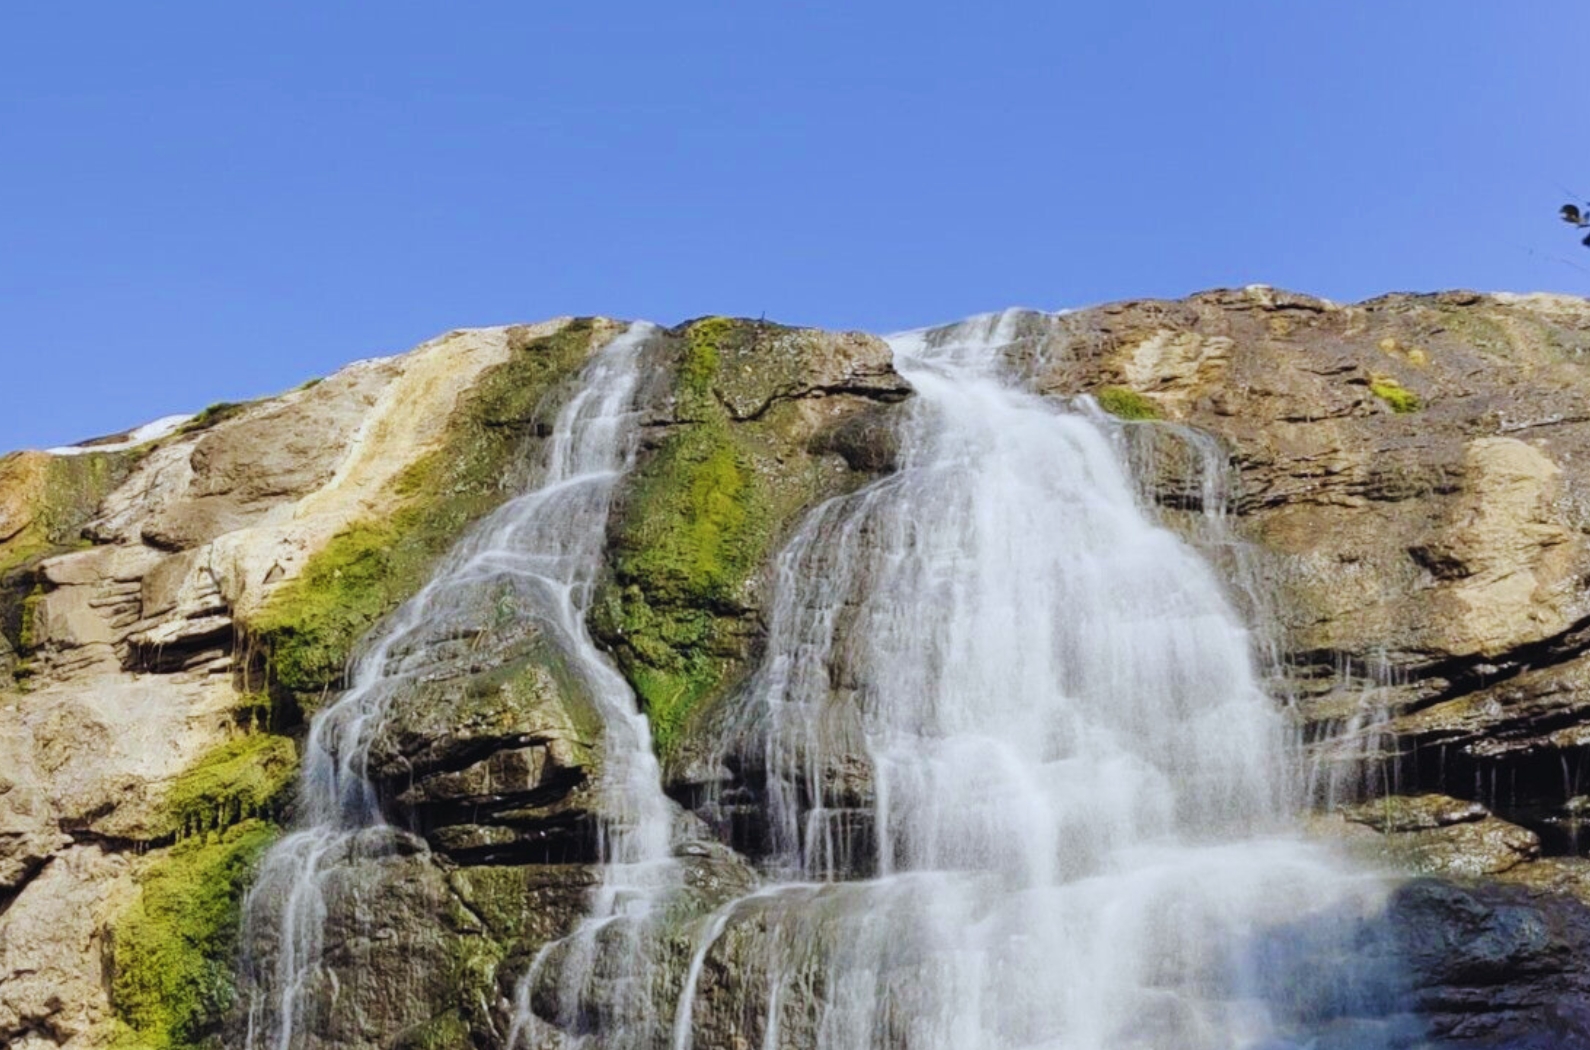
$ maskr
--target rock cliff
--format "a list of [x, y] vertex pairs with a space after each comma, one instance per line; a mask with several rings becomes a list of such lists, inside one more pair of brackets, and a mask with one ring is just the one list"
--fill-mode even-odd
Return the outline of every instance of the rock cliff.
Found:
[[[1273, 696], [1294, 715], [1318, 832], [1432, 881], [1410, 883], [1363, 951], [1414, 958], [1420, 1005], [1454, 1045], [1482, 1045], [1548, 1024], [1590, 1040], [1577, 1000], [1590, 983], [1579, 949], [1590, 944], [1590, 874], [1578, 831], [1590, 808], [1590, 382], [1590, 301], [1545, 296], [1400, 295], [1348, 306], [1261, 287], [1015, 318], [1009, 361], [1035, 392], [1132, 422], [1118, 432], [1149, 504], [1218, 563], [1260, 635]], [[257, 857], [294, 815], [293, 781], [306, 720], [338, 691], [363, 634], [422, 585], [431, 566], [468, 527], [535, 477], [548, 425], [582, 362], [622, 326], [602, 319], [561, 319], [537, 325], [454, 332], [398, 357], [362, 362], [280, 396], [208, 409], [158, 439], [0, 457], [0, 1044], [17, 1047], [237, 1045], [246, 1020], [238, 972], [240, 904]], [[616, 495], [591, 627], [651, 717], [670, 793], [754, 860], [760, 799], [755, 763], [722, 766], [697, 746], [723, 700], [755, 665], [766, 633], [771, 569], [782, 542], [811, 507], [893, 469], [893, 418], [910, 392], [875, 337], [708, 317], [661, 333], [647, 345], [640, 460]], [[534, 629], [482, 607], [478, 627], [437, 652], [430, 686], [398, 703], [372, 747], [369, 773], [399, 834], [352, 845], [327, 910], [340, 1005], [313, 1020], [314, 1046], [501, 1046], [516, 982], [539, 947], [574, 924], [591, 884], [601, 740], [593, 714]], [[727, 848], [692, 858], [689, 877], [703, 907], [755, 878]], [[835, 772], [849, 796], [866, 796], [865, 759]]]

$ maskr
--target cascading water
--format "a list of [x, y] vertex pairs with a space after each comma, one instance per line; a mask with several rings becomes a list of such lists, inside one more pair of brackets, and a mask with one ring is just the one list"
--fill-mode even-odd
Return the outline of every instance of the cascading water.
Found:
[[[893, 339], [897, 367], [919, 394], [902, 427], [898, 472], [813, 511], [778, 559], [766, 655], [718, 725], [718, 763], [763, 797], [753, 847], [767, 884], [708, 913], [690, 899], [679, 810], [663, 796], [648, 729], [623, 681], [591, 642], [584, 625], [613, 486], [635, 455], [634, 399], [644, 326], [632, 328], [597, 355], [554, 426], [544, 485], [489, 517], [370, 644], [353, 669], [353, 688], [314, 720], [305, 753], [304, 826], [271, 851], [248, 903], [248, 940], [275, 943], [250, 1014], [249, 1047], [286, 1050], [312, 1042], [306, 1010], [336, 1000], [321, 959], [327, 882], [358, 841], [389, 834], [365, 763], [393, 699], [435, 669], [433, 656], [465, 634], [484, 594], [509, 594], [511, 616], [541, 623], [593, 697], [605, 723], [600, 832], [604, 873], [585, 920], [567, 937], [543, 946], [519, 983], [509, 1044], [514, 1050], [760, 1047], [764, 1050], [1111, 1050], [1302, 1045], [1309, 1025], [1354, 1012], [1326, 977], [1307, 980], [1284, 936], [1297, 935], [1310, 966], [1352, 957], [1341, 935], [1381, 887], [1287, 832], [1301, 790], [1289, 764], [1283, 718], [1255, 679], [1253, 645], [1210, 567], [1150, 516], [1124, 467], [1118, 425], [1024, 392], [1005, 373], [1008, 346], [1026, 315], [1012, 313]], [[1211, 513], [1225, 502], [1206, 461], [1194, 504]], [[1230, 545], [1218, 522], [1198, 545]], [[1375, 1034], [1355, 1030], [1355, 1047], [1378, 1046]], [[1375, 997], [1373, 974], [1353, 991]]]
[[739, 1045], [854, 1050], [1217, 1048], [1259, 1046], [1297, 1019], [1262, 959], [1274, 960], [1274, 930], [1309, 916], [1368, 906], [1377, 886], [1287, 832], [1298, 781], [1288, 774], [1283, 718], [1256, 682], [1249, 639], [1211, 571], [1177, 538], [1145, 517], [1102, 424], [1022, 391], [1000, 376], [1016, 313], [893, 339], [897, 367], [919, 393], [897, 473], [815, 511], [780, 557], [767, 654], [721, 744], [725, 764], [765, 777], [770, 885], [702, 920], [674, 1016], [673, 1050], [719, 1046], [730, 1031]]
[[597, 912], [636, 907], [671, 883], [669, 851], [674, 808], [662, 794], [648, 726], [624, 681], [592, 642], [584, 625], [613, 487], [634, 458], [637, 433], [633, 408], [642, 346], [655, 328], [637, 323], [604, 346], [582, 373], [579, 388], [558, 414], [550, 436], [545, 474], [540, 487], [503, 505], [456, 547], [429, 583], [389, 619], [352, 668], [350, 689], [313, 720], [306, 743], [300, 794], [303, 826], [270, 850], [246, 905], [246, 942], [275, 942], [275, 962], [257, 976], [248, 1029], [249, 1050], [286, 1050], [305, 1042], [305, 1010], [311, 1005], [316, 981], [321, 979], [326, 882], [357, 836], [379, 835], [385, 824], [374, 787], [365, 775], [370, 746], [393, 697], [424, 675], [431, 651], [446, 648], [485, 593], [506, 604], [511, 615], [539, 622], [581, 677], [605, 724], [601, 848], [608, 870], [595, 905]]

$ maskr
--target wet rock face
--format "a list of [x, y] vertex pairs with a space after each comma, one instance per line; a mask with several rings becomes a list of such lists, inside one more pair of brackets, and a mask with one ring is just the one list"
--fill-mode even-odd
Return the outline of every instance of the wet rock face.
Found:
[[1581, 961], [1590, 944], [1590, 908], [1582, 901], [1521, 886], [1424, 878], [1398, 886], [1377, 913], [1360, 920], [1349, 936], [1339, 936], [1332, 921], [1269, 932], [1253, 946], [1258, 993], [1271, 1003], [1286, 1032], [1273, 1050], [1319, 1047], [1365, 1050], [1417, 1047], [1426, 1050], [1539, 1050], [1590, 1047], [1590, 977]]
[[1531, 830], [1498, 818], [1478, 803], [1432, 794], [1413, 796], [1384, 796], [1312, 818], [1309, 829], [1315, 834], [1336, 840], [1365, 859], [1372, 866], [1416, 874], [1458, 878], [1504, 877], [1527, 880], [1542, 852], [1541, 838]]
[[1508, 886], [1470, 886], [1421, 880], [1399, 890], [1388, 907], [1384, 945], [1407, 970], [1412, 1007], [1425, 1017], [1437, 1046], [1532, 1047], [1590, 1047], [1590, 976], [1582, 962], [1590, 948], [1590, 909], [1582, 901]]
[[[351, 1047], [505, 1045], [511, 1019], [514, 983], [539, 945], [567, 933], [580, 918], [597, 872], [586, 866], [521, 864], [454, 867], [430, 852], [423, 840], [391, 829], [373, 829], [347, 844], [343, 855], [333, 859], [326, 887], [325, 967], [309, 975], [315, 986], [299, 1031], [305, 1048], [345, 1050]], [[270, 989], [269, 969], [280, 948], [268, 926], [252, 938], [253, 956], [244, 959], [239, 992], [244, 1004]], [[241, 1045], [246, 1029], [242, 1018], [228, 1035], [226, 1045]]]
[[[402, 357], [367, 362], [277, 398], [211, 410], [150, 446], [75, 457], [32, 453], [0, 459], [0, 987], [0, 1042], [46, 1037], [67, 1046], [92, 1045], [128, 1004], [112, 1001], [120, 963], [107, 942], [169, 857], [173, 835], [196, 826], [217, 837], [244, 815], [278, 819], [284, 799], [254, 797], [280, 770], [253, 769], [247, 755], [292, 756], [288, 735], [335, 690], [360, 634], [410, 592], [469, 523], [512, 494], [579, 362], [620, 325], [593, 320], [450, 334]], [[349, 945], [334, 974], [352, 1013], [317, 1020], [317, 1037], [340, 1046], [494, 1044], [502, 998], [536, 946], [566, 929], [588, 892], [602, 757], [600, 722], [545, 633], [513, 595], [484, 593], [419, 650], [392, 655], [422, 667], [372, 744], [369, 767], [389, 820], [415, 836], [404, 849], [348, 857], [328, 902], [328, 924]], [[687, 661], [705, 699], [754, 659], [761, 574], [783, 530], [817, 499], [889, 464], [870, 444], [887, 425], [825, 441], [824, 434], [907, 395], [878, 339], [715, 319], [693, 343], [688, 328], [662, 335], [641, 404], [648, 420], [643, 465], [672, 449], [684, 471], [652, 470], [652, 496], [693, 511], [691, 480], [739, 484], [727, 545], [694, 544], [716, 566], [658, 604], [672, 625], [705, 615], [712, 620], [712, 654], [668, 652], [677, 635], [644, 652], [670, 670]], [[470, 911], [532, 907], [532, 917], [497, 922], [489, 951], [460, 963], [459, 945], [485, 943], [454, 907]], [[181, 1029], [138, 1027], [151, 1042], [214, 1035], [215, 1008], [186, 1003]], [[170, 796], [199, 782], [205, 793], [176, 820]], [[463, 998], [489, 1004], [468, 1017], [437, 1007]], [[395, 917], [383, 921], [369, 909], [384, 893]], [[623, 641], [658, 642], [654, 621]], [[84, 901], [67, 922], [52, 901]], [[224, 1038], [240, 1037], [243, 1018], [234, 1013]], [[215, 898], [229, 907], [241, 884]]]
[[653, 354], [655, 380], [645, 394], [647, 444], [636, 467], [621, 485], [610, 521], [606, 573], [591, 615], [592, 632], [613, 654], [649, 715], [672, 782], [682, 791], [700, 775], [694, 750], [719, 701], [751, 670], [764, 638], [771, 567], [778, 550], [805, 514], [830, 496], [852, 490], [893, 463], [892, 410], [910, 391], [893, 369], [890, 349], [881, 339], [858, 333], [832, 333], [717, 317], [692, 322], [667, 333]]
[[592, 793], [600, 774], [602, 724], [578, 676], [573, 674], [543, 628], [500, 583], [480, 589], [463, 608], [437, 628], [438, 637], [412, 643], [389, 658], [414, 672], [391, 700], [368, 753], [368, 776], [377, 784], [392, 822], [424, 834], [434, 848], [459, 863], [592, 863], [598, 859]]
[[[1448, 987], [1503, 985], [1511, 975], [1559, 975], [1571, 966], [1574, 957], [1590, 945], [1590, 909], [1582, 903], [1549, 899], [1516, 887], [1467, 887], [1440, 881], [1418, 881], [1399, 889], [1388, 909], [1403, 945], [1403, 956], [1411, 970], [1432, 980], [1428, 983]], [[1570, 975], [1569, 984], [1584, 979]]]
[[[1234, 589], [1275, 649], [1273, 691], [1296, 702], [1314, 765], [1315, 802], [1356, 822], [1332, 832], [1395, 868], [1471, 881], [1417, 884], [1394, 900], [1382, 930], [1410, 960], [1411, 1009], [1431, 1019], [1440, 1046], [1586, 1046], [1583, 880], [1581, 853], [1586, 745], [1590, 742], [1585, 676], [1590, 665], [1590, 515], [1590, 390], [1583, 364], [1590, 351], [1590, 304], [1576, 299], [1474, 295], [1394, 296], [1346, 307], [1257, 287], [1167, 303], [1124, 303], [1056, 318], [1030, 319], [1012, 356], [1040, 388], [1057, 397], [1124, 387], [1152, 406], [1154, 438], [1130, 435], [1147, 498], [1165, 507], [1167, 521], [1223, 500], [1230, 526], [1248, 545], [1249, 592]], [[1315, 1033], [1328, 1045], [1382, 1045], [1349, 1025]], [[1208, 484], [1210, 436], [1232, 468], [1225, 486]]]

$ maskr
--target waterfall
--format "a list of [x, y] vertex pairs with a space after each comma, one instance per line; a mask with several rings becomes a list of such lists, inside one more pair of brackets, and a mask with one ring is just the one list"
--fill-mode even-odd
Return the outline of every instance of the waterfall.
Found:
[[321, 969], [326, 880], [359, 836], [379, 835], [386, 829], [375, 788], [365, 774], [371, 742], [392, 699], [426, 673], [430, 652], [445, 648], [483, 593], [509, 595], [515, 615], [534, 618], [551, 635], [591, 694], [605, 725], [599, 832], [607, 873], [595, 909], [633, 908], [667, 884], [673, 807], [662, 794], [648, 726], [625, 682], [589, 638], [584, 620], [599, 567], [606, 518], [614, 485], [632, 463], [638, 443], [634, 402], [643, 345], [656, 329], [639, 323], [607, 343], [583, 370], [577, 390], [556, 417], [548, 443], [546, 468], [539, 487], [506, 503], [483, 521], [451, 552], [426, 586], [384, 622], [351, 669], [349, 690], [313, 719], [306, 742], [300, 789], [301, 826], [271, 849], [245, 905], [247, 945], [269, 932], [278, 948], [250, 1008], [247, 1045], [252, 1050], [288, 1050], [307, 1041], [304, 1013]]
[[[1299, 780], [1290, 769], [1283, 715], [1258, 684], [1252, 641], [1211, 569], [1181, 540], [1146, 516], [1103, 420], [1021, 391], [1002, 363], [1021, 315], [1010, 313], [892, 339], [898, 369], [918, 392], [896, 473], [814, 511], [779, 558], [767, 651], [720, 743], [725, 762], [765, 777], [769, 885], [701, 920], [674, 1015], [673, 1050], [709, 1050], [732, 1030], [739, 1045], [850, 1050], [1225, 1048], [1259, 1046], [1329, 1009], [1278, 977], [1276, 931], [1319, 915], [1310, 948], [1324, 958], [1334, 915], [1371, 906], [1377, 884], [1291, 833]], [[710, 960], [736, 976], [706, 993]]]
[[[755, 796], [761, 817], [747, 846], [760, 874], [713, 891], [702, 829], [664, 796], [648, 727], [626, 685], [584, 627], [613, 488], [635, 457], [637, 367], [650, 326], [636, 325], [594, 357], [553, 428], [543, 484], [491, 514], [450, 554], [432, 581], [374, 634], [352, 670], [350, 690], [314, 719], [305, 750], [301, 826], [271, 850], [247, 902], [246, 940], [277, 945], [250, 1009], [249, 1050], [288, 1050], [312, 1042], [306, 1008], [320, 1004], [326, 881], [360, 841], [390, 835], [365, 765], [388, 708], [456, 639], [485, 589], [509, 588], [515, 614], [544, 625], [594, 698], [605, 725], [599, 832], [603, 873], [584, 920], [567, 936], [542, 946], [516, 985], [510, 1050], [785, 1050], [1228, 1050], [1310, 1045], [1314, 1027], [1387, 1014], [1380, 974], [1354, 971], [1353, 924], [1379, 901], [1384, 886], [1294, 830], [1306, 789], [1284, 716], [1257, 674], [1273, 636], [1243, 625], [1264, 610], [1251, 573], [1214, 570], [1242, 560], [1227, 523], [1218, 449], [1192, 432], [1179, 435], [1197, 463], [1179, 507], [1206, 515], [1186, 540], [1170, 529], [1135, 476], [1155, 453], [1090, 404], [1037, 397], [1013, 371], [1011, 346], [1037, 315], [1010, 312], [892, 338], [896, 367], [918, 393], [900, 420], [898, 470], [810, 512], [774, 564], [766, 646], [757, 669], [700, 731], [717, 755], [704, 765], [735, 775], [736, 806]], [[1389, 1045], [1373, 1029], [1352, 1029], [1354, 1047]]]

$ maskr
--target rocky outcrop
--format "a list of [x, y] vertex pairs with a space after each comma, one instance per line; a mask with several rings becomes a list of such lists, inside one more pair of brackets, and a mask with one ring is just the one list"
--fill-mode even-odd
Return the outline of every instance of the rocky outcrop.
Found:
[[[428, 565], [466, 525], [510, 493], [526, 441], [535, 439], [537, 407], [578, 364], [604, 326], [556, 321], [545, 325], [450, 334], [401, 357], [368, 361], [276, 398], [209, 411], [148, 443], [116, 451], [16, 454], [0, 461], [0, 756], [0, 1041], [10, 1045], [97, 1046], [120, 1029], [154, 1046], [185, 1044], [202, 1036], [228, 1002], [238, 903], [252, 859], [271, 837], [295, 770], [293, 740], [302, 710], [336, 684], [353, 643], [374, 620], [422, 583]], [[371, 562], [346, 557], [377, 528], [385, 545]], [[441, 491], [428, 483], [434, 471], [447, 471], [451, 484]], [[304, 578], [347, 584], [340, 590], [304, 586]]]
[[[1588, 711], [1581, 681], [1590, 665], [1587, 444], [1590, 440], [1590, 302], [1549, 296], [1402, 295], [1345, 306], [1260, 287], [1169, 302], [1125, 303], [1058, 317], [1028, 318], [1014, 357], [1038, 388], [1057, 397], [1091, 393], [1119, 416], [1171, 424], [1128, 429], [1125, 439], [1147, 471], [1146, 492], [1169, 521], [1226, 563], [1236, 597], [1266, 636], [1277, 698], [1294, 706], [1313, 761], [1313, 802], [1358, 823], [1351, 839], [1381, 864], [1461, 881], [1415, 885], [1398, 896], [1381, 934], [1401, 939], [1386, 953], [1410, 960], [1413, 1005], [1452, 1046], [1590, 1046], [1590, 1020], [1583, 1013], [1584, 886], [1580, 853]], [[1216, 537], [1240, 539], [1239, 559], [1196, 521], [1212, 512], [1223, 515]]]
[[[96, 452], [22, 453], [0, 461], [0, 670], [13, 685], [0, 699], [0, 1042], [95, 1046], [119, 1032], [158, 1047], [205, 1039], [242, 1001], [213, 978], [237, 944], [238, 903], [250, 867], [290, 800], [294, 742], [307, 714], [343, 685], [343, 671], [365, 631], [415, 589], [467, 525], [523, 486], [568, 381], [593, 346], [620, 330], [608, 321], [560, 322], [451, 334], [401, 357], [364, 362], [274, 399], [215, 407], [147, 442], [99, 442]], [[594, 856], [592, 787], [600, 775], [600, 724], [538, 624], [485, 595], [471, 622], [411, 658], [428, 662], [419, 687], [397, 699], [371, 750], [370, 771], [393, 821], [416, 834], [351, 855], [327, 904], [330, 928], [347, 928], [347, 959], [335, 959], [342, 996], [358, 1008], [315, 1022], [335, 1045], [442, 1045], [461, 1031], [502, 1032], [504, 999], [535, 946], [577, 919]], [[616, 518], [608, 607], [619, 611], [597, 625], [637, 680], [671, 685], [642, 692], [661, 728], [718, 694], [754, 660], [762, 572], [782, 534], [814, 501], [856, 483], [849, 460], [873, 455], [852, 423], [906, 394], [879, 340], [712, 318], [657, 337], [645, 405], [646, 449]], [[370, 892], [412, 904], [393, 938], [358, 935]], [[479, 1010], [440, 1008], [470, 989]], [[540, 890], [486, 890], [530, 879]], [[512, 923], [481, 917], [531, 909]], [[677, 633], [685, 623], [703, 626], [701, 639]], [[677, 696], [682, 667], [695, 692]]]
[[420, 661], [413, 684], [393, 697], [368, 753], [368, 774], [378, 785], [394, 822], [422, 833], [432, 846], [457, 862], [475, 864], [489, 861], [595, 863], [593, 788], [601, 765], [602, 722], [581, 681], [534, 618], [504, 595], [481, 594], [477, 609], [464, 610], [447, 627], [454, 639], [405, 656]]
[[[597, 874], [586, 865], [479, 864], [457, 867], [440, 864], [421, 838], [390, 829], [373, 829], [345, 843], [340, 856], [328, 858], [325, 895], [327, 966], [310, 974], [309, 1010], [300, 1030], [307, 1045], [333, 1047], [390, 1046], [415, 1047], [470, 1046], [476, 1032], [480, 1041], [502, 1046], [512, 1009], [512, 986], [498, 988], [499, 969], [521, 971], [540, 944], [567, 933], [581, 914]], [[264, 926], [252, 931], [253, 955], [244, 960], [242, 993], [246, 998], [278, 952], [275, 929]], [[228, 1036], [227, 1045], [241, 1041], [242, 1026]], [[276, 913], [280, 906], [266, 901], [263, 912]]]
[[[1163, 517], [1221, 562], [1268, 648], [1273, 692], [1294, 711], [1312, 760], [1321, 832], [1355, 843], [1380, 863], [1429, 876], [1393, 899], [1364, 950], [1414, 959], [1406, 999], [1452, 1045], [1520, 1045], [1546, 1017], [1567, 1046], [1587, 1024], [1572, 1004], [1584, 991], [1580, 822], [1590, 818], [1581, 769], [1590, 739], [1590, 475], [1590, 305], [1583, 300], [1448, 293], [1341, 305], [1258, 287], [1012, 319], [1011, 360], [1037, 391], [1128, 419], [1118, 436]], [[339, 690], [362, 636], [412, 592], [466, 527], [523, 486], [572, 374], [615, 322], [565, 321], [449, 334], [404, 356], [365, 362], [282, 396], [212, 410], [149, 442], [70, 455], [23, 453], [0, 459], [0, 1044], [95, 1047], [117, 1034], [158, 1048], [212, 1039], [242, 1002], [216, 968], [237, 949], [237, 903], [253, 862], [290, 811], [295, 747], [308, 715]], [[394, 702], [371, 748], [369, 772], [395, 831], [351, 845], [326, 898], [338, 1002], [309, 1025], [325, 1046], [499, 1046], [514, 985], [539, 947], [572, 927], [590, 885], [602, 760], [600, 724], [541, 624], [486, 595], [413, 659], [425, 672]], [[810, 508], [895, 467], [898, 406], [909, 394], [877, 338], [707, 317], [649, 340], [639, 460], [617, 493], [590, 625], [651, 716], [671, 793], [688, 804], [729, 776], [704, 745], [727, 698], [762, 653], [773, 555]], [[711, 850], [689, 861], [697, 915], [752, 884], [741, 859]], [[736, 964], [729, 936], [701, 973], [704, 1031], [744, 1035], [711, 1005]], [[1328, 1020], [1339, 1043], [1358, 1021], [1340, 1012]]]
[[1577, 1050], [1590, 1045], [1590, 978], [1581, 962], [1590, 945], [1590, 907], [1580, 900], [1514, 885], [1420, 878], [1397, 887], [1377, 913], [1352, 924], [1344, 937], [1334, 916], [1274, 932], [1261, 949], [1263, 991], [1297, 1021], [1292, 1038], [1277, 1046], [1314, 1048], [1417, 1047], [1427, 1050]]

